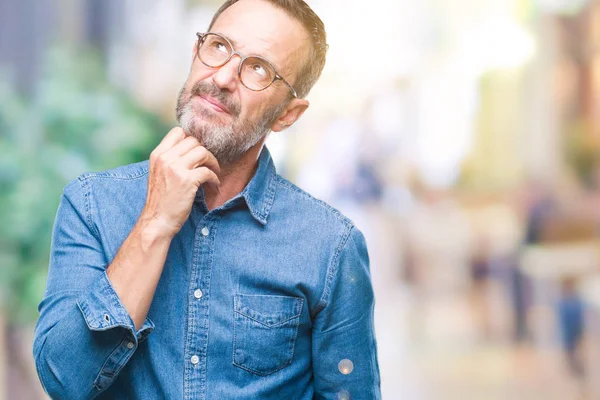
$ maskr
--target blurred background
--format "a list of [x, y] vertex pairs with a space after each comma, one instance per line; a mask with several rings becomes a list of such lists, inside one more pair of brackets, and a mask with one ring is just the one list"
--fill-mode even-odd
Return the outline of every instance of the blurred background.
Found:
[[[384, 399], [599, 399], [600, 392], [600, 0], [308, 0], [325, 23], [331, 48], [323, 77], [310, 94], [311, 108], [290, 130], [272, 135], [267, 143], [281, 175], [347, 214], [366, 235], [376, 296], [376, 327]], [[145, 159], [173, 125], [176, 97], [188, 73], [196, 31], [204, 31], [221, 0], [0, 0], [0, 399], [45, 399], [32, 360], [32, 337], [47, 274], [52, 225], [64, 184], [84, 171], [98, 171]]]

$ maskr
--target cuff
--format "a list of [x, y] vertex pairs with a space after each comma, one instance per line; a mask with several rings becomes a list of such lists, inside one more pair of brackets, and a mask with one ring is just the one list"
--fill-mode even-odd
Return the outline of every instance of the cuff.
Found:
[[89, 329], [95, 331], [102, 331], [118, 327], [124, 328], [130, 332], [132, 336], [136, 338], [138, 342], [143, 341], [154, 329], [154, 323], [147, 317], [143, 324], [137, 332], [135, 332], [135, 325], [107, 276], [105, 269], [100, 278], [94, 281], [77, 299], [78, 306], [82, 314]]

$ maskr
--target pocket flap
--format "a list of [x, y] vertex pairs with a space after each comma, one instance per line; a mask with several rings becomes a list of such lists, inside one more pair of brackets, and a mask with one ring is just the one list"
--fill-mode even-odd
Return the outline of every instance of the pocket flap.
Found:
[[299, 316], [301, 313], [304, 299], [300, 298], [288, 296], [270, 295], [258, 295], [236, 294], [234, 298], [234, 307], [235, 311], [264, 325], [269, 326], [274, 326], [282, 323]]

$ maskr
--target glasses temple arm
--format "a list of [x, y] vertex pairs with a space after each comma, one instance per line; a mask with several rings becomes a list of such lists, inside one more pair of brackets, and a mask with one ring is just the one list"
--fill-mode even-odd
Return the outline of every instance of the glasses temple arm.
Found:
[[298, 98], [296, 90], [281, 76], [277, 73], [276, 75], [276, 79], [283, 81], [283, 82], [290, 90], [295, 98]]

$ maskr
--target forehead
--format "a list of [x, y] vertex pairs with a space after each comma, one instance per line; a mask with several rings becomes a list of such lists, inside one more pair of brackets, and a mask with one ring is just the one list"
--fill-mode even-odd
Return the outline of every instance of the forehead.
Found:
[[[282, 73], [286, 71], [290, 72], [299, 69], [300, 62], [308, 50], [309, 40], [304, 28], [300, 22], [290, 16], [283, 10], [264, 0], [240, 0], [224, 11], [215, 22], [211, 31], [220, 33], [231, 39], [237, 50], [243, 53], [261, 55], [273, 63]], [[298, 68], [293, 68], [296, 63]]]

